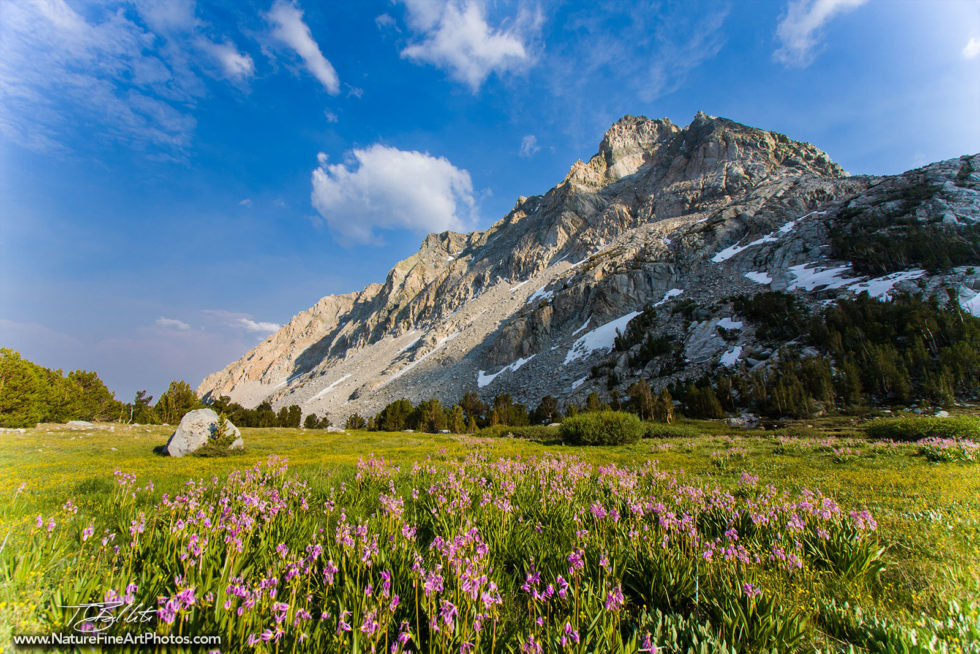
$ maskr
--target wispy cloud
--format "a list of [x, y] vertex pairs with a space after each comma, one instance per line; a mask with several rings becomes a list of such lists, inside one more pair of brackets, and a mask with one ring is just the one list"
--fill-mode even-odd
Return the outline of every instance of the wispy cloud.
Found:
[[239, 206], [242, 206], [246, 208], [251, 208], [253, 204], [253, 202], [251, 198], [245, 198], [238, 202]]
[[339, 94], [340, 84], [338, 76], [333, 66], [323, 55], [308, 26], [303, 20], [303, 13], [294, 3], [281, 0], [277, 0], [267, 15], [268, 19], [273, 25], [272, 35], [297, 53], [302, 59], [308, 70], [324, 87], [331, 94]]
[[332, 230], [346, 240], [364, 243], [378, 243], [374, 229], [406, 228], [425, 233], [467, 229], [474, 211], [475, 203], [471, 178], [467, 171], [456, 167], [447, 159], [416, 151], [405, 151], [377, 144], [364, 149], [354, 149], [347, 164], [328, 164], [326, 155], [319, 155], [319, 166], [312, 173], [312, 204], [325, 219]]
[[973, 37], [969, 39], [962, 51], [962, 56], [966, 59], [973, 59], [980, 56], [980, 38]]
[[249, 78], [254, 74], [255, 68], [254, 62], [250, 55], [239, 52], [237, 48], [229, 42], [217, 43], [204, 40], [201, 47], [211, 54], [227, 77], [238, 80]]
[[272, 322], [257, 322], [248, 318], [242, 318], [237, 322], [240, 326], [244, 327], [247, 331], [268, 334], [276, 331], [282, 326]]
[[559, 39], [547, 38], [548, 47], [541, 53], [538, 68], [543, 75], [529, 83], [539, 88], [522, 88], [522, 92], [547, 93], [554, 107], [554, 130], [565, 132], [592, 148], [597, 130], [605, 129], [625, 113], [638, 110], [679, 89], [692, 71], [717, 55], [725, 44], [724, 26], [728, 16], [728, 7], [713, 0], [686, 0], [682, 2], [631, 3], [611, 1], [591, 3], [557, 12], [546, 32], [563, 36]]
[[805, 67], [812, 62], [821, 37], [821, 30], [825, 24], [837, 15], [850, 11], [863, 4], [868, 0], [791, 0], [777, 27], [776, 36], [780, 46], [774, 53], [775, 59], [787, 65]]
[[519, 155], [523, 158], [529, 158], [539, 151], [540, 147], [537, 143], [537, 139], [535, 135], [525, 135], [522, 140], [519, 151]]
[[239, 329], [243, 329], [248, 332], [267, 334], [271, 333], [279, 329], [282, 325], [272, 322], [256, 321], [248, 314], [225, 311], [225, 310], [210, 309], [202, 311], [203, 313], [217, 319], [220, 324], [226, 327], [230, 327]]
[[196, 17], [196, 0], [133, 0], [133, 4], [143, 20], [153, 31], [165, 33], [169, 32], [193, 30], [200, 23]]
[[158, 326], [167, 329], [174, 329], [183, 331], [190, 329], [190, 325], [183, 321], [176, 319], [164, 317], [160, 317], [154, 322]]
[[401, 0], [406, 8], [406, 17], [409, 28], [416, 34], [418, 40], [402, 50], [402, 57], [434, 65], [447, 71], [452, 78], [468, 85], [473, 91], [477, 90], [490, 75], [520, 68], [530, 62], [525, 31], [536, 31], [541, 20], [533, 13], [523, 12], [505, 25], [493, 27], [488, 23], [485, 6], [481, 0]]
[[49, 150], [96, 146], [106, 141], [121, 142], [138, 149], [156, 147], [177, 153], [188, 144], [196, 124], [192, 111], [197, 101], [207, 93], [207, 86], [202, 76], [216, 73], [239, 80], [254, 72], [254, 62], [227, 41], [213, 42], [206, 34], [213, 30], [196, 18], [193, 0], [136, 0], [129, 2], [80, 2], [71, 6], [63, 0], [39, 0], [35, 2], [0, 2], [0, 127], [0, 133], [15, 142], [34, 149]]
[[390, 29], [397, 29], [397, 22], [389, 13], [384, 13], [375, 17], [375, 23], [378, 28], [383, 30]]

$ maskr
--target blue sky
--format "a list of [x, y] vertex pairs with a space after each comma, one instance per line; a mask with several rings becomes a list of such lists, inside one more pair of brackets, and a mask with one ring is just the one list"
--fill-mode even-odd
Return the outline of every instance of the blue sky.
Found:
[[0, 344], [49, 367], [95, 369], [122, 400], [145, 388], [157, 396], [172, 378], [192, 383], [242, 355], [280, 324], [324, 295], [358, 290], [414, 251], [427, 231], [483, 229], [509, 211], [518, 196], [542, 193], [562, 179], [573, 161], [592, 155], [607, 126], [626, 113], [668, 118], [685, 126], [699, 109], [816, 144], [852, 173], [888, 174], [980, 149], [980, 3], [963, 0], [781, 0], [770, 2], [562, 2], [555, 0], [418, 0], [335, 2], [267, 0], [256, 2], [8, 0], [0, 5]]

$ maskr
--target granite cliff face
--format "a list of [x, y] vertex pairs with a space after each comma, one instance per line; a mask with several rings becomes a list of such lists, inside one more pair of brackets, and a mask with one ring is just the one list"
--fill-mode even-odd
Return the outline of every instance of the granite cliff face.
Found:
[[[511, 212], [485, 232], [429, 234], [417, 254], [395, 265], [382, 284], [373, 284], [358, 293], [324, 297], [238, 361], [204, 379], [197, 392], [206, 398], [224, 395], [248, 407], [267, 399], [276, 407], [298, 403], [306, 413], [330, 414], [335, 423], [354, 412], [369, 416], [400, 396], [415, 401], [435, 397], [449, 404], [469, 390], [488, 397], [508, 391], [516, 400], [533, 404], [546, 394], [580, 402], [589, 391], [606, 388], [606, 380], [589, 377], [596, 363], [621, 372], [625, 363], [610, 357], [614, 338], [637, 313], [654, 306], [663, 314], [659, 323], [685, 343], [686, 368], [673, 376], [699, 375], [718, 366], [761, 365], [768, 353], [758, 351], [750, 326], [742, 325], [724, 298], [768, 289], [792, 291], [811, 304], [865, 291], [883, 298], [898, 288], [917, 285], [929, 292], [942, 287], [955, 288], [964, 307], [980, 313], [980, 278], [971, 267], [950, 268], [935, 276], [913, 266], [879, 275], [856, 270], [849, 261], [831, 259], [833, 239], [894, 219], [941, 225], [948, 230], [971, 229], [980, 219], [980, 166], [975, 155], [942, 162], [892, 177], [849, 176], [816, 146], [701, 113], [684, 129], [668, 121], [626, 116], [608, 129], [594, 157], [574, 164], [563, 181], [544, 195], [520, 198]], [[692, 302], [693, 319], [681, 325], [671, 312], [677, 302]], [[735, 340], [720, 337], [719, 326], [739, 335]], [[656, 370], [644, 371], [657, 386]]]

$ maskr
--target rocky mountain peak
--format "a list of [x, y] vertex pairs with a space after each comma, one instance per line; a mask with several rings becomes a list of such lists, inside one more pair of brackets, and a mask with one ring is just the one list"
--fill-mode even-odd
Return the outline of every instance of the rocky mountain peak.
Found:
[[616, 122], [607, 130], [600, 144], [597, 156], [603, 159], [606, 169], [606, 181], [614, 181], [635, 173], [640, 166], [656, 156], [660, 147], [669, 141], [681, 130], [668, 119], [651, 120], [645, 117], [627, 115]]
[[[483, 232], [428, 234], [417, 253], [395, 265], [382, 284], [374, 284], [358, 293], [324, 298], [236, 362], [206, 378], [197, 391], [206, 398], [226, 395], [248, 407], [269, 399], [275, 408], [298, 403], [305, 413], [330, 413], [335, 422], [354, 412], [370, 416], [395, 399], [457, 401], [464, 392], [477, 391], [487, 399], [505, 391], [521, 402], [536, 403], [544, 394], [578, 402], [591, 390], [607, 392], [607, 381], [591, 372], [608, 363], [609, 379], [627, 379], [631, 354], [612, 352], [614, 338], [640, 313], [659, 325], [657, 334], [676, 343], [678, 371], [657, 359], [640, 372], [655, 385], [666, 383], [668, 375], [701, 375], [736, 361], [763, 366], [767, 355], [747, 326], [741, 332], [726, 297], [783, 289], [820, 303], [867, 287], [885, 293], [900, 283], [949, 284], [980, 311], [980, 275], [962, 271], [928, 280], [923, 269], [899, 270], [884, 279], [866, 279], [851, 261], [831, 260], [834, 232], [860, 230], [860, 224], [901, 224], [909, 216], [920, 222], [936, 215], [945, 230], [963, 230], [967, 240], [980, 219], [976, 158], [970, 157], [887, 178], [850, 177], [819, 148], [777, 134], [699, 112], [687, 127], [639, 116], [625, 116], [607, 130], [594, 157], [574, 165], [563, 182], [541, 195], [520, 198], [511, 211]], [[673, 310], [677, 301], [688, 305], [682, 321]]]

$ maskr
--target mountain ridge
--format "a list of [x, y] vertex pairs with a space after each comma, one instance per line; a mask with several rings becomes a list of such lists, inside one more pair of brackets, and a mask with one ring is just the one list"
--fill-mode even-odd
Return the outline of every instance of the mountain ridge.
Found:
[[[611, 349], [607, 332], [594, 331], [661, 301], [665, 311], [682, 296], [706, 307], [735, 292], [762, 288], [746, 272], [770, 277], [769, 288], [807, 294], [826, 292], [798, 284], [805, 273], [823, 274], [848, 263], [828, 260], [833, 226], [845, 203], [853, 209], [883, 184], [902, 188], [925, 184], [938, 190], [911, 209], [972, 226], [980, 217], [974, 157], [961, 157], [889, 177], [850, 176], [814, 145], [699, 112], [683, 129], [665, 119], [625, 116], [608, 128], [593, 158], [573, 164], [562, 181], [544, 194], [519, 198], [513, 209], [484, 231], [426, 235], [418, 252], [395, 265], [383, 281], [356, 292], [321, 299], [239, 360], [204, 379], [197, 392], [207, 399], [225, 395], [248, 407], [268, 399], [276, 407], [297, 402], [307, 413], [372, 414], [397, 396], [415, 400], [436, 397], [449, 403], [471, 389], [485, 395], [506, 391], [529, 401], [548, 393], [569, 400], [598, 386], [583, 373]], [[720, 359], [724, 342], [697, 328], [685, 337], [693, 375]], [[928, 279], [957, 284], [970, 299], [980, 287], [979, 281], [962, 270]], [[593, 339], [582, 345], [580, 327]], [[833, 290], [852, 293], [844, 284]]]

